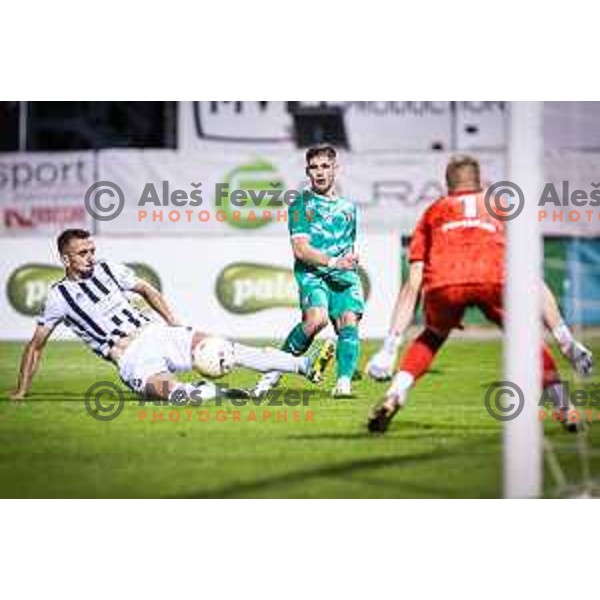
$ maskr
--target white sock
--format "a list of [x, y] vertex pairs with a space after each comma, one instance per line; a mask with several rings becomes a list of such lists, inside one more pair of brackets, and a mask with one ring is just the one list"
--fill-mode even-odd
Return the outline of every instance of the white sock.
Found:
[[260, 381], [262, 383], [270, 385], [278, 383], [282, 376], [282, 373], [278, 371], [269, 371], [264, 373]]
[[282, 351], [271, 347], [261, 348], [235, 343], [233, 345], [237, 365], [261, 372], [276, 371], [291, 373], [305, 373], [307, 368], [308, 359], [303, 357], [296, 357], [291, 354]]
[[557, 325], [552, 331], [552, 334], [555, 339], [563, 352], [568, 350], [573, 344], [575, 340], [568, 326], [561, 320]]
[[184, 404], [187, 401], [210, 400], [216, 398], [216, 389], [215, 385], [209, 382], [205, 382], [197, 385], [190, 383], [179, 383], [175, 389], [169, 394], [168, 400], [171, 402]]
[[411, 374], [406, 371], [400, 371], [395, 375], [393, 379], [390, 387], [388, 391], [388, 395], [402, 395], [412, 386], [414, 382], [414, 378]]

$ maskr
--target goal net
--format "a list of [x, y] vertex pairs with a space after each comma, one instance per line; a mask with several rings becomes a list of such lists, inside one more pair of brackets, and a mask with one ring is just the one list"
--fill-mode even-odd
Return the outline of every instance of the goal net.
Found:
[[596, 421], [600, 418], [600, 381], [596, 373], [584, 378], [578, 374], [563, 356], [560, 360], [560, 370], [565, 392], [573, 406], [570, 418], [585, 424], [577, 433], [569, 435], [557, 420], [552, 406], [541, 402], [539, 346], [543, 333], [540, 320], [531, 317], [542, 312], [539, 295], [528, 293], [542, 275], [556, 298], [564, 319], [578, 341], [598, 356], [598, 334], [600, 322], [600, 182], [598, 178], [600, 163], [600, 102], [516, 102], [511, 104], [509, 118], [508, 173], [510, 179], [521, 187], [526, 200], [521, 214], [508, 224], [505, 356], [504, 376], [506, 380], [516, 382], [524, 393], [525, 407], [520, 416], [504, 424], [504, 496], [509, 497], [570, 496], [600, 496], [600, 459]]

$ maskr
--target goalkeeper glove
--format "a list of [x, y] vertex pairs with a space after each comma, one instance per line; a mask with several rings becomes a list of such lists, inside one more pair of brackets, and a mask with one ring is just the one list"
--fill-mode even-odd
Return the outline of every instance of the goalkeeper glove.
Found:
[[570, 345], [566, 347], [561, 346], [561, 350], [566, 358], [568, 358], [574, 369], [579, 375], [586, 376], [586, 377], [592, 374], [593, 368], [593, 356], [591, 351], [584, 346], [579, 342], [574, 339]]
[[369, 376], [376, 380], [381, 381], [387, 380], [392, 377], [396, 360], [397, 351], [403, 340], [401, 335], [398, 335], [392, 332], [386, 336], [383, 346], [369, 361], [367, 365], [367, 372]]

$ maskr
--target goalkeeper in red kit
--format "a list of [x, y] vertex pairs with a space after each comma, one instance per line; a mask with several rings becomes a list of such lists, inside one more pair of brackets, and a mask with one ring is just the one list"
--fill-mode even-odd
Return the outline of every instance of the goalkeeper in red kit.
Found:
[[[463, 155], [450, 159], [446, 172], [448, 195], [437, 200], [426, 210], [417, 225], [411, 240], [409, 252], [410, 269], [408, 279], [399, 293], [390, 330], [381, 350], [372, 357], [367, 366], [368, 375], [378, 380], [389, 379], [405, 331], [412, 321], [419, 298], [423, 294], [425, 328], [410, 345], [401, 360], [384, 399], [373, 411], [368, 422], [368, 430], [374, 433], [383, 433], [398, 410], [405, 406], [409, 390], [428, 369], [453, 328], [460, 327], [466, 307], [477, 306], [489, 320], [502, 327], [503, 307], [505, 223], [487, 212], [481, 187], [479, 163], [472, 157]], [[593, 363], [591, 352], [574, 339], [569, 329], [563, 322], [552, 294], [544, 283], [540, 282], [543, 299], [543, 320], [557, 341], [561, 350], [581, 375], [591, 374]], [[561, 420], [570, 430], [577, 430], [579, 424], [568, 421], [569, 402], [561, 385], [556, 363], [545, 344], [542, 348], [544, 390], [550, 388], [561, 412]]]

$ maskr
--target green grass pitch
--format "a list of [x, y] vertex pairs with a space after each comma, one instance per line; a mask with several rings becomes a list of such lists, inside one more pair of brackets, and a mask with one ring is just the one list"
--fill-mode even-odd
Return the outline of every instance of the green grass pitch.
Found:
[[[7, 391], [13, 387], [22, 343], [0, 343], [0, 497], [136, 497], [355, 498], [372, 497], [464, 498], [501, 496], [502, 456], [501, 425], [487, 414], [483, 401], [486, 386], [501, 378], [501, 342], [452, 340], [443, 349], [430, 374], [413, 391], [408, 408], [397, 416], [386, 437], [374, 438], [366, 434], [365, 421], [371, 405], [379, 399], [387, 386], [365, 379], [355, 383], [355, 400], [333, 400], [329, 395], [333, 382], [331, 371], [325, 383], [315, 388], [297, 376], [286, 376], [284, 387], [316, 391], [307, 408], [247, 406], [238, 409], [211, 404], [198, 408], [139, 407], [137, 397], [127, 391], [125, 408], [118, 418], [110, 422], [96, 421], [87, 414], [83, 400], [86, 389], [98, 380], [119, 381], [114, 367], [97, 358], [78, 342], [49, 342], [30, 397], [22, 406], [8, 402]], [[569, 481], [581, 481], [581, 467], [575, 439], [554, 423], [546, 423], [545, 428]], [[600, 477], [600, 423], [588, 433], [592, 473]], [[227, 384], [248, 387], [256, 381], [257, 375], [243, 370], [226, 378]], [[288, 422], [262, 421], [264, 410], [288, 412]], [[163, 422], [140, 418], [140, 410], [163, 410]], [[362, 364], [376, 349], [376, 342], [363, 343]], [[553, 479], [546, 468], [546, 495], [553, 495]], [[167, 419], [173, 410], [180, 413], [178, 423]], [[225, 421], [217, 421], [217, 412], [227, 410]], [[561, 361], [562, 374], [572, 376], [567, 365]], [[293, 422], [293, 410], [299, 410], [301, 421]], [[204, 411], [205, 422], [197, 419], [200, 410]], [[252, 410], [258, 421], [247, 421]], [[591, 344], [598, 357], [600, 344]], [[233, 419], [234, 410], [238, 411], [239, 421]], [[311, 410], [314, 421], [305, 419]]]

